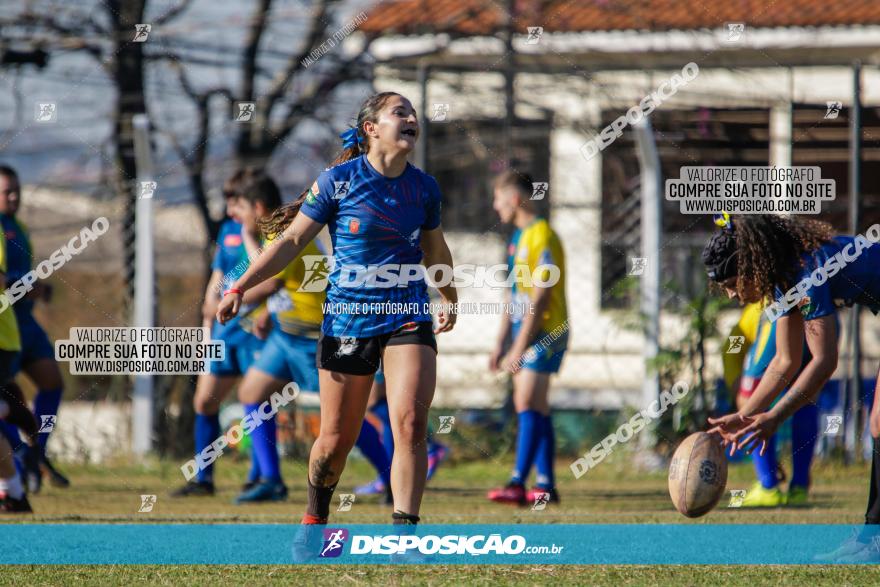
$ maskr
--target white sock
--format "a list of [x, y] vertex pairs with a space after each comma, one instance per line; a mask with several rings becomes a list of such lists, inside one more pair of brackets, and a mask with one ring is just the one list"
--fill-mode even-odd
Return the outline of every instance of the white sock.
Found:
[[13, 477], [9, 478], [0, 478], [0, 493], [4, 493], [13, 499], [21, 499], [24, 495], [24, 489], [18, 472], [16, 471]]

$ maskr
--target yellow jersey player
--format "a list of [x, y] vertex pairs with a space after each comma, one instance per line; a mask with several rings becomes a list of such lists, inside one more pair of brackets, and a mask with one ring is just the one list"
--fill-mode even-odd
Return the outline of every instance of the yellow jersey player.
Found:
[[[516, 465], [509, 482], [505, 487], [491, 490], [488, 495], [491, 501], [523, 505], [527, 502], [559, 503], [553, 468], [555, 441], [548, 397], [551, 375], [558, 372], [567, 347], [569, 327], [565, 294], [565, 256], [560, 240], [547, 221], [537, 214], [532, 196], [536, 187], [529, 176], [510, 170], [496, 178], [494, 189], [494, 207], [502, 222], [516, 226], [508, 248], [511, 288], [511, 311], [504, 314], [500, 335], [490, 359], [490, 369], [494, 372], [503, 369], [513, 373], [514, 401], [518, 422]], [[526, 493], [525, 484], [534, 463], [538, 472], [535, 488]], [[504, 348], [509, 338], [511, 343], [505, 355]]]

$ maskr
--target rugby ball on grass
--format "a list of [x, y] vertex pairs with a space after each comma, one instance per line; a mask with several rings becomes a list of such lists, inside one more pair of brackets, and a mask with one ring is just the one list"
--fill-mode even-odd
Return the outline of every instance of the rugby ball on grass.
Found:
[[727, 477], [727, 460], [718, 437], [702, 432], [697, 432], [686, 438], [675, 451], [669, 468], [668, 483], [669, 492], [675, 508], [683, 515], [693, 518], [703, 516], [715, 507], [725, 492]]

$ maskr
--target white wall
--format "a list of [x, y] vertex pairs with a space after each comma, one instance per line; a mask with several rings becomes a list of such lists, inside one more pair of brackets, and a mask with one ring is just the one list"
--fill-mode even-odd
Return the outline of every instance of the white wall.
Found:
[[[600, 312], [600, 251], [601, 155], [588, 162], [578, 152], [586, 140], [602, 129], [598, 128], [600, 111], [618, 109], [622, 114], [670, 76], [666, 73], [638, 72], [598, 72], [589, 81], [581, 72], [565, 77], [537, 74], [520, 74], [517, 79], [518, 116], [536, 118], [540, 109], [549, 109], [553, 114], [550, 150], [550, 191], [554, 209], [551, 221], [566, 247], [567, 289], [571, 327], [570, 348], [562, 370], [554, 382], [553, 404], [607, 407], [638, 401], [644, 370], [641, 358], [641, 335], [617, 325], [614, 312]], [[699, 106], [718, 107], [772, 107], [790, 101], [821, 103], [835, 99], [849, 105], [852, 76], [849, 68], [815, 67], [792, 70], [786, 68], [701, 70], [699, 76], [665, 103], [664, 108]], [[455, 332], [440, 337], [438, 405], [495, 405], [503, 399], [503, 386], [489, 374], [485, 364], [498, 329], [496, 316], [461, 316]], [[462, 117], [501, 116], [501, 77], [493, 70], [460, 76], [453, 74], [435, 74], [429, 86], [430, 102], [450, 103], [450, 125]], [[502, 256], [504, 243], [495, 235], [466, 235], [450, 233], [450, 243], [456, 262], [494, 263]], [[418, 105], [421, 99], [418, 84], [400, 82], [391, 67], [377, 67], [376, 90], [399, 90]], [[867, 374], [880, 353], [877, 322], [865, 317], [864, 346]], [[880, 105], [880, 73], [865, 69], [864, 103]], [[667, 341], [677, 339], [685, 325], [684, 320], [666, 314], [661, 320], [661, 332]], [[462, 301], [502, 299], [499, 291], [462, 291]], [[709, 358], [713, 376], [721, 371], [717, 353]], [[736, 319], [736, 311], [724, 318], [725, 329]]]

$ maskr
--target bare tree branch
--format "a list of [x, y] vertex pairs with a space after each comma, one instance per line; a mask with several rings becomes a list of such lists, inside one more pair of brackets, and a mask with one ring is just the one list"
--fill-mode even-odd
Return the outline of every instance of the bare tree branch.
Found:
[[321, 0], [314, 7], [311, 21], [305, 42], [298, 54], [292, 55], [285, 68], [277, 74], [263, 100], [262, 109], [267, 112], [272, 109], [275, 103], [284, 93], [296, 73], [302, 69], [302, 62], [309, 54], [317, 48], [326, 36], [327, 24], [327, 12], [328, 4], [327, 0]]
[[165, 13], [153, 20], [153, 25], [160, 26], [166, 24], [173, 20], [188, 8], [192, 4], [192, 0], [181, 0], [177, 5], [169, 9]]
[[374, 38], [368, 38], [363, 52], [357, 56], [341, 63], [338, 68], [334, 68], [332, 74], [314, 82], [307, 87], [299, 95], [296, 103], [292, 105], [284, 120], [272, 134], [270, 142], [273, 148], [286, 139], [289, 135], [304, 118], [312, 114], [338, 86], [351, 80], [363, 77], [359, 70], [365, 66], [362, 58]]

